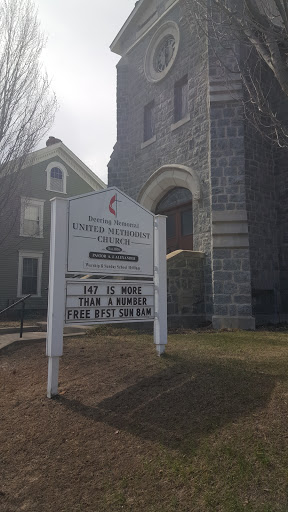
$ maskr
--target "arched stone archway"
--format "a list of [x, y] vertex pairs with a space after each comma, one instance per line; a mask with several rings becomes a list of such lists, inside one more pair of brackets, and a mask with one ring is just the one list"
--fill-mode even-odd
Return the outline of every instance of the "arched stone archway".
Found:
[[189, 189], [192, 194], [193, 200], [199, 200], [201, 196], [201, 184], [197, 173], [190, 168], [182, 165], [178, 165], [165, 165], [161, 167], [153, 173], [144, 185], [141, 190], [138, 197], [138, 202], [150, 211], [154, 212], [159, 202], [168, 191], [176, 187], [181, 187]]
[[[204, 272], [205, 256], [199, 249], [194, 250], [193, 239], [194, 239], [193, 218], [197, 222], [198, 205], [196, 204], [201, 198], [201, 186], [198, 174], [187, 166], [174, 164], [162, 166], [152, 174], [142, 188], [138, 196], [138, 203], [154, 213], [167, 216], [166, 228], [167, 252], [167, 289], [168, 321], [170, 326], [183, 325], [192, 326], [205, 320]], [[189, 190], [190, 194], [184, 193], [184, 189]], [[173, 189], [176, 195], [171, 197]], [[198, 225], [196, 231], [198, 234]], [[197, 312], [195, 308], [199, 308]]]

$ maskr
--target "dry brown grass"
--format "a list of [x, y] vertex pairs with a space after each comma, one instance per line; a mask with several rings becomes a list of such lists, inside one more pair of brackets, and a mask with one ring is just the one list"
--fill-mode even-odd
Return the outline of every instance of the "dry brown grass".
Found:
[[44, 343], [16, 344], [2, 350], [0, 354], [1, 385], [0, 406], [2, 410], [0, 423], [1, 463], [0, 512], [14, 512], [24, 510], [31, 512], [116, 512], [120, 511], [155, 512], [287, 512], [288, 508], [288, 421], [288, 332], [190, 332], [170, 336], [165, 358], [157, 358], [150, 335], [137, 335], [113, 329], [101, 329], [83, 338], [65, 339], [65, 350], [60, 369], [60, 396], [52, 401], [46, 398], [47, 363]]
[[19, 327], [20, 325], [20, 319], [19, 321], [13, 320], [0, 320], [0, 328], [15, 327]]

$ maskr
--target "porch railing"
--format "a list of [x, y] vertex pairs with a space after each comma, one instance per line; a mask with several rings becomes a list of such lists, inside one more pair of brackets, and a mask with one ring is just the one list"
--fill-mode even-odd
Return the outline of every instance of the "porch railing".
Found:
[[19, 304], [22, 303], [21, 313], [20, 318], [20, 338], [22, 338], [23, 332], [24, 317], [25, 311], [25, 301], [33, 294], [29, 294], [20, 299], [16, 302], [7, 307], [1, 311], [0, 310], [0, 315], [4, 313], [13, 308]]

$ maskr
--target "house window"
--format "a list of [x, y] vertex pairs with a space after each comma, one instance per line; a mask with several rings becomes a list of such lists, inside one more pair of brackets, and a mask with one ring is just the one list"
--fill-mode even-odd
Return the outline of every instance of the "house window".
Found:
[[174, 121], [175, 123], [184, 118], [188, 113], [188, 78], [186, 74], [182, 79], [175, 83], [174, 90]]
[[23, 236], [39, 238], [43, 238], [43, 220], [44, 200], [22, 197], [21, 200], [21, 208], [20, 231], [20, 235]]
[[50, 188], [51, 190], [59, 192], [63, 192], [63, 172], [58, 167], [54, 167], [51, 169], [50, 182]]
[[57, 162], [53, 162], [48, 165], [46, 170], [47, 174], [47, 190], [60, 193], [66, 193], [66, 178], [68, 174], [64, 165]]
[[33, 296], [40, 297], [41, 295], [41, 287], [42, 265], [42, 258], [43, 252], [37, 252], [37, 253], [26, 251], [19, 251], [18, 279], [18, 288], [17, 295], [20, 297], [28, 294], [32, 294]]
[[144, 107], [144, 142], [154, 137], [155, 132], [154, 105], [154, 101], [152, 101]]

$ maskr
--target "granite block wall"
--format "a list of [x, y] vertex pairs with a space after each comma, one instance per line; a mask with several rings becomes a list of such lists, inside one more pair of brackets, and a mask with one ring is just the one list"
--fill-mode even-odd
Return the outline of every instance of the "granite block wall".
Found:
[[[126, 193], [137, 200], [140, 190], [150, 176], [157, 170], [163, 166], [184, 165], [196, 172], [200, 180], [202, 192], [200, 200], [193, 201], [194, 237], [194, 250], [205, 253], [206, 313], [211, 319], [212, 311], [211, 254], [211, 197], [209, 167], [209, 146], [208, 77], [207, 39], [203, 33], [199, 34], [199, 28], [196, 22], [192, 26], [188, 21], [182, 8], [183, 2], [179, 2], [160, 22], [176, 21], [180, 30], [180, 42], [177, 57], [170, 71], [164, 79], [156, 83], [150, 83], [146, 78], [144, 71], [145, 54], [151, 38], [157, 27], [141, 39], [120, 61], [117, 67], [118, 78], [117, 89], [117, 119], [118, 129], [117, 142], [109, 163], [108, 186], [117, 186]], [[190, 117], [185, 124], [174, 129], [174, 84], [187, 74], [188, 77], [188, 110]], [[155, 141], [143, 148], [143, 120], [144, 106], [154, 100], [155, 110]]]
[[[209, 60], [210, 104], [210, 118], [211, 156], [210, 163], [212, 206], [212, 238], [213, 242], [212, 257], [212, 277], [214, 310], [213, 323], [214, 327], [255, 328], [255, 322], [252, 316], [251, 274], [245, 182], [245, 150], [243, 96], [242, 84], [237, 69], [237, 61], [236, 57], [240, 52], [239, 44], [235, 43], [233, 49], [224, 51], [211, 31], [210, 36]], [[221, 66], [218, 60], [220, 54]]]
[[[208, 174], [208, 158], [207, 151], [209, 140], [208, 134], [207, 77], [207, 43], [205, 38], [199, 38], [197, 34], [193, 34], [194, 27], [190, 27], [187, 21], [183, 18], [180, 6], [176, 6], [174, 10], [170, 11], [167, 15], [167, 20], [177, 21], [181, 32], [180, 45], [176, 61], [168, 75], [158, 83], [151, 83], [145, 78], [144, 65], [146, 51], [153, 33], [149, 33], [124, 57], [120, 61], [117, 67], [118, 80], [117, 87], [117, 142], [109, 164], [108, 184], [119, 186], [132, 197], [137, 198], [141, 188], [150, 175], [162, 165], [173, 164], [184, 164], [190, 166], [197, 171], [205, 184], [209, 185]], [[174, 123], [174, 84], [188, 73], [189, 94], [188, 102], [191, 119], [188, 123], [171, 132], [171, 127]], [[143, 114], [145, 105], [154, 100], [155, 106], [155, 128], [156, 142], [142, 149], [144, 130]], [[204, 186], [204, 193], [206, 201], [210, 191], [208, 186], [208, 191]]]
[[167, 298], [168, 326], [173, 327], [177, 326], [188, 327], [194, 327], [206, 321], [205, 308], [204, 266], [205, 256], [203, 253], [190, 251], [176, 251], [167, 255], [167, 290], [168, 294]]
[[[180, 0], [167, 14], [160, 22], [175, 21], [180, 29], [180, 46], [175, 62], [164, 79], [156, 83], [147, 81], [144, 71], [145, 53], [157, 26], [141, 37], [120, 61], [118, 67], [118, 138], [109, 166], [109, 185], [115, 185], [136, 199], [147, 179], [163, 166], [186, 166], [196, 172], [201, 184], [201, 197], [193, 201], [194, 249], [205, 254], [203, 265], [204, 279], [205, 313], [207, 319], [213, 318], [214, 327], [232, 327], [255, 328], [254, 315], [265, 311], [274, 315], [280, 311], [288, 313], [288, 238], [286, 234], [288, 225], [287, 176], [287, 152], [272, 147], [253, 127], [247, 120], [246, 97], [238, 65], [243, 57], [243, 47], [237, 40], [225, 47], [215, 36], [212, 25], [207, 24], [209, 38], [199, 30], [189, 3]], [[188, 75], [188, 110], [190, 117], [174, 129], [174, 86], [184, 75]], [[143, 144], [143, 108], [152, 101], [155, 106], [155, 135], [149, 144]], [[165, 2], [151, 0], [149, 15], [154, 22], [164, 11]], [[135, 41], [132, 28], [127, 35], [127, 50]], [[170, 309], [174, 312], [175, 304], [171, 300]], [[265, 83], [265, 73], [261, 69], [262, 77]]]
[[278, 149], [275, 155], [275, 181], [277, 210], [277, 220], [278, 228], [277, 233], [278, 237], [279, 289], [278, 288], [279, 296], [277, 302], [277, 306], [280, 315], [279, 319], [283, 321], [288, 319], [288, 238], [288, 174], [287, 170], [288, 154], [288, 150], [284, 148], [280, 150]]
[[261, 314], [268, 313], [266, 306], [268, 294], [271, 298], [270, 312], [272, 316], [276, 313], [277, 299], [276, 295], [279, 288], [278, 238], [277, 205], [277, 198], [275, 184], [275, 174], [274, 153], [272, 145], [259, 134], [247, 119], [245, 126], [245, 160], [246, 164], [245, 183], [246, 199], [249, 233], [249, 241], [252, 282], [253, 310], [255, 314]]

